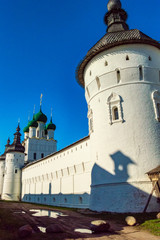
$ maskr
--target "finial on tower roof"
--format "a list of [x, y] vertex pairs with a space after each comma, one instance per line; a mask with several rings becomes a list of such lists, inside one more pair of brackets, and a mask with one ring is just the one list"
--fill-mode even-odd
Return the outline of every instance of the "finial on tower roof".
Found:
[[18, 122], [18, 127], [17, 125], [16, 131], [19, 132], [20, 130], [20, 126], [19, 128], [20, 119]]
[[34, 103], [33, 114], [34, 116], [35, 113], [35, 105]]
[[109, 0], [108, 4], [107, 5], [108, 11], [105, 16], [104, 20], [106, 24], [107, 26], [108, 24], [107, 32], [116, 32], [129, 30], [129, 28], [126, 22], [127, 18], [127, 14], [126, 11], [121, 8], [121, 1], [119, 0]]
[[40, 109], [41, 111], [42, 100], [43, 94], [41, 92], [40, 101]]
[[109, 0], [108, 4], [107, 5], [108, 11], [115, 9], [121, 9], [121, 1], [119, 0]]
[[8, 136], [7, 145], [11, 144], [10, 143], [10, 138]]

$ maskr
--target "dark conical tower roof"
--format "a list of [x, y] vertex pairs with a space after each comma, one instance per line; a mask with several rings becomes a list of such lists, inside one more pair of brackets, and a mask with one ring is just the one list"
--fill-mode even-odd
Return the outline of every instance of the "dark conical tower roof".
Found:
[[127, 18], [127, 14], [125, 10], [122, 9], [122, 5], [120, 0], [109, 0], [108, 5], [107, 3], [108, 11], [105, 15], [104, 20], [107, 26], [107, 33], [89, 50], [87, 54], [77, 67], [76, 73], [76, 77], [79, 84], [83, 87], [84, 87], [84, 71], [86, 66], [91, 59], [98, 54], [103, 51], [111, 48], [116, 46], [130, 44], [148, 44], [156, 47], [160, 49], [160, 43], [154, 40], [140, 31], [136, 29], [130, 30], [126, 22]]
[[24, 150], [25, 150], [21, 143], [21, 138], [20, 140], [21, 136], [20, 130], [19, 123], [16, 129], [16, 133], [14, 135], [14, 139], [12, 144], [10, 145], [8, 145], [6, 153], [7, 151], [7, 153], [10, 152], [23, 152], [24, 154]]

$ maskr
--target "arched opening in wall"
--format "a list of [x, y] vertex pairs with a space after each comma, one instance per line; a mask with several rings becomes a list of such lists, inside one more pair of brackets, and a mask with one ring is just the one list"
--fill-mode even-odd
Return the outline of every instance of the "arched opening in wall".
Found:
[[83, 201], [82, 197], [79, 197], [79, 203], [82, 204], [83, 202]]
[[104, 64], [106, 66], [108, 66], [108, 62], [106, 60]]
[[148, 57], [149, 61], [153, 61], [152, 60], [151, 56]]
[[89, 73], [90, 77], [92, 74], [91, 70]]
[[139, 67], [139, 79], [142, 80], [143, 80], [143, 69], [141, 65]]
[[127, 54], [126, 59], [127, 60], [129, 60], [129, 56]]
[[120, 70], [118, 69], [116, 70], [117, 76], [117, 83], [119, 83], [121, 79]]
[[118, 108], [117, 107], [113, 107], [112, 112], [113, 120], [118, 120], [119, 118]]
[[98, 90], [100, 89], [101, 85], [100, 86], [100, 81], [99, 77], [96, 77], [96, 79]]

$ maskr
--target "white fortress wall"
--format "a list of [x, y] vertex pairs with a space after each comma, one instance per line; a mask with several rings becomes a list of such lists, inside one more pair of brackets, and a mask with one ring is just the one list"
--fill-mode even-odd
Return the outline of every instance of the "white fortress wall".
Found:
[[89, 207], [90, 193], [91, 175], [91, 171], [92, 165], [90, 159], [90, 144], [89, 137], [87, 137], [57, 152], [42, 159], [32, 163], [23, 168], [22, 173], [22, 200], [28, 202], [33, 202], [46, 204], [50, 205], [70, 207], [74, 207], [85, 208]]
[[[130, 211], [141, 212], [144, 208], [152, 189], [152, 184], [147, 175], [146, 172], [156, 167], [160, 164], [160, 150], [159, 146], [160, 138], [160, 131], [159, 122], [156, 118], [155, 109], [153, 98], [153, 92], [160, 91], [160, 51], [155, 47], [144, 44], [130, 44], [123, 46], [118, 46], [100, 53], [89, 62], [85, 69], [85, 93], [87, 102], [92, 113], [92, 119], [93, 131], [90, 136], [91, 152], [91, 158], [95, 163], [92, 173], [91, 196], [91, 209], [101, 211], [110, 211], [117, 212]], [[156, 211], [159, 207], [155, 194], [147, 211]], [[118, 108], [119, 120], [114, 120], [112, 111], [114, 106]]]

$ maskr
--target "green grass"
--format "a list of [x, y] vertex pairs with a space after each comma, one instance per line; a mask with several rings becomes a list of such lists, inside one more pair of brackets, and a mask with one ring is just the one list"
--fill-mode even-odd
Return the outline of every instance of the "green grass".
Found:
[[160, 236], [160, 219], [153, 219], [155, 220], [150, 220], [146, 221], [142, 224], [140, 226], [141, 229], [147, 230], [153, 234], [157, 236]]

